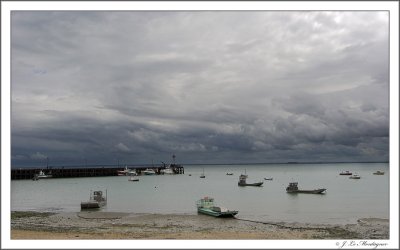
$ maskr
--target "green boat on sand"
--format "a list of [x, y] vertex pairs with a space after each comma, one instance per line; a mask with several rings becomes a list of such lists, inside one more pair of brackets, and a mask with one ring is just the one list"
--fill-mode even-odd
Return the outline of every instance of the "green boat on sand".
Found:
[[214, 205], [214, 199], [210, 197], [205, 197], [197, 201], [197, 205], [198, 213], [200, 213], [216, 217], [233, 217], [239, 212], [234, 210], [229, 210], [225, 208], [217, 206]]

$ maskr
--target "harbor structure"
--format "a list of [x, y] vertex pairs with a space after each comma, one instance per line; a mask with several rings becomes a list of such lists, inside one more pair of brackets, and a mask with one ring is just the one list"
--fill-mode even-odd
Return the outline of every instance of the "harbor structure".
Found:
[[[125, 169], [121, 167], [48, 167], [46, 168], [25, 168], [11, 169], [11, 180], [28, 179], [32, 179], [40, 173], [41, 171], [45, 174], [51, 174], [53, 178], [65, 178], [88, 177], [115, 176], [118, 176], [118, 171], [122, 171]], [[139, 175], [144, 171], [149, 168], [153, 169], [156, 174], [162, 174], [161, 170], [165, 169], [165, 166], [151, 167], [145, 166], [147, 167], [133, 167]], [[181, 165], [175, 165], [172, 169], [175, 174], [184, 174], [184, 167]]]

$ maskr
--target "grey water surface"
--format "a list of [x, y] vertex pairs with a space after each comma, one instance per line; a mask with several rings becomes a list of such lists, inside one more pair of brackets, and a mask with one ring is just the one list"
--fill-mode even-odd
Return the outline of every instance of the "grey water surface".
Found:
[[[107, 190], [108, 203], [101, 211], [140, 213], [181, 214], [197, 214], [195, 204], [198, 199], [205, 196], [214, 197], [217, 204], [230, 209], [239, 211], [237, 218], [265, 221], [334, 224], [354, 223], [357, 219], [373, 217], [389, 219], [389, 163], [334, 163], [330, 164], [271, 164], [239, 165], [191, 165], [185, 166], [185, 174], [171, 175], [139, 176], [140, 181], [136, 182], [129, 181], [127, 176], [98, 177], [82, 178], [64, 178], [42, 179], [38, 181], [26, 180], [11, 180], [11, 211], [29, 210], [34, 211], [67, 212], [80, 212], [80, 202], [88, 199], [91, 190]], [[313, 194], [288, 194], [285, 190], [288, 183], [293, 181], [298, 182], [300, 189], [306, 189], [327, 188], [326, 193], [321, 195]], [[241, 187], [237, 185], [239, 175], [246, 172], [249, 182], [265, 181], [262, 187]], [[360, 180], [349, 179], [349, 176], [340, 176], [339, 172], [346, 170], [362, 175]], [[372, 175], [377, 170], [385, 171], [385, 175]], [[205, 178], [199, 178], [204, 169]], [[273, 178], [272, 182], [263, 178]], [[226, 175], [227, 171], [234, 175]]]

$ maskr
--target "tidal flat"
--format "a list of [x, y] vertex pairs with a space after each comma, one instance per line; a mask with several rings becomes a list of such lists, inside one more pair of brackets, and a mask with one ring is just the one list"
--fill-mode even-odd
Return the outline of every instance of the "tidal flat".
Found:
[[20, 239], [65, 240], [94, 239], [144, 239], [148, 240], [163, 239], [176, 239], [180, 240], [201, 239], [214, 239], [229, 240], [252, 239], [305, 239], [309, 240], [326, 239], [389, 239], [389, 219], [367, 218], [358, 219], [356, 224], [339, 225], [259, 221], [250, 221], [232, 218], [228, 219], [216, 218], [204, 215], [174, 214], [144, 214], [92, 211], [86, 212], [48, 213], [19, 211], [11, 213], [11, 239], [16, 240]]

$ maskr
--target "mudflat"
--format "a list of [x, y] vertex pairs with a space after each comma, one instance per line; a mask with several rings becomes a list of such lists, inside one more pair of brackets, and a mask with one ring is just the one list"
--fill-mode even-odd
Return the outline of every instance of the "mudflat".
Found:
[[11, 239], [61, 239], [65, 240], [80, 239], [177, 239], [187, 240], [192, 239], [225, 239], [229, 240], [236, 239], [389, 239], [389, 220], [377, 218], [360, 218], [356, 224], [338, 225], [327, 225], [292, 223], [285, 223], [262, 221], [253, 221], [231, 218], [216, 218], [204, 215], [174, 214], [143, 214], [90, 211], [88, 212], [60, 213], [12, 212], [11, 217]]

